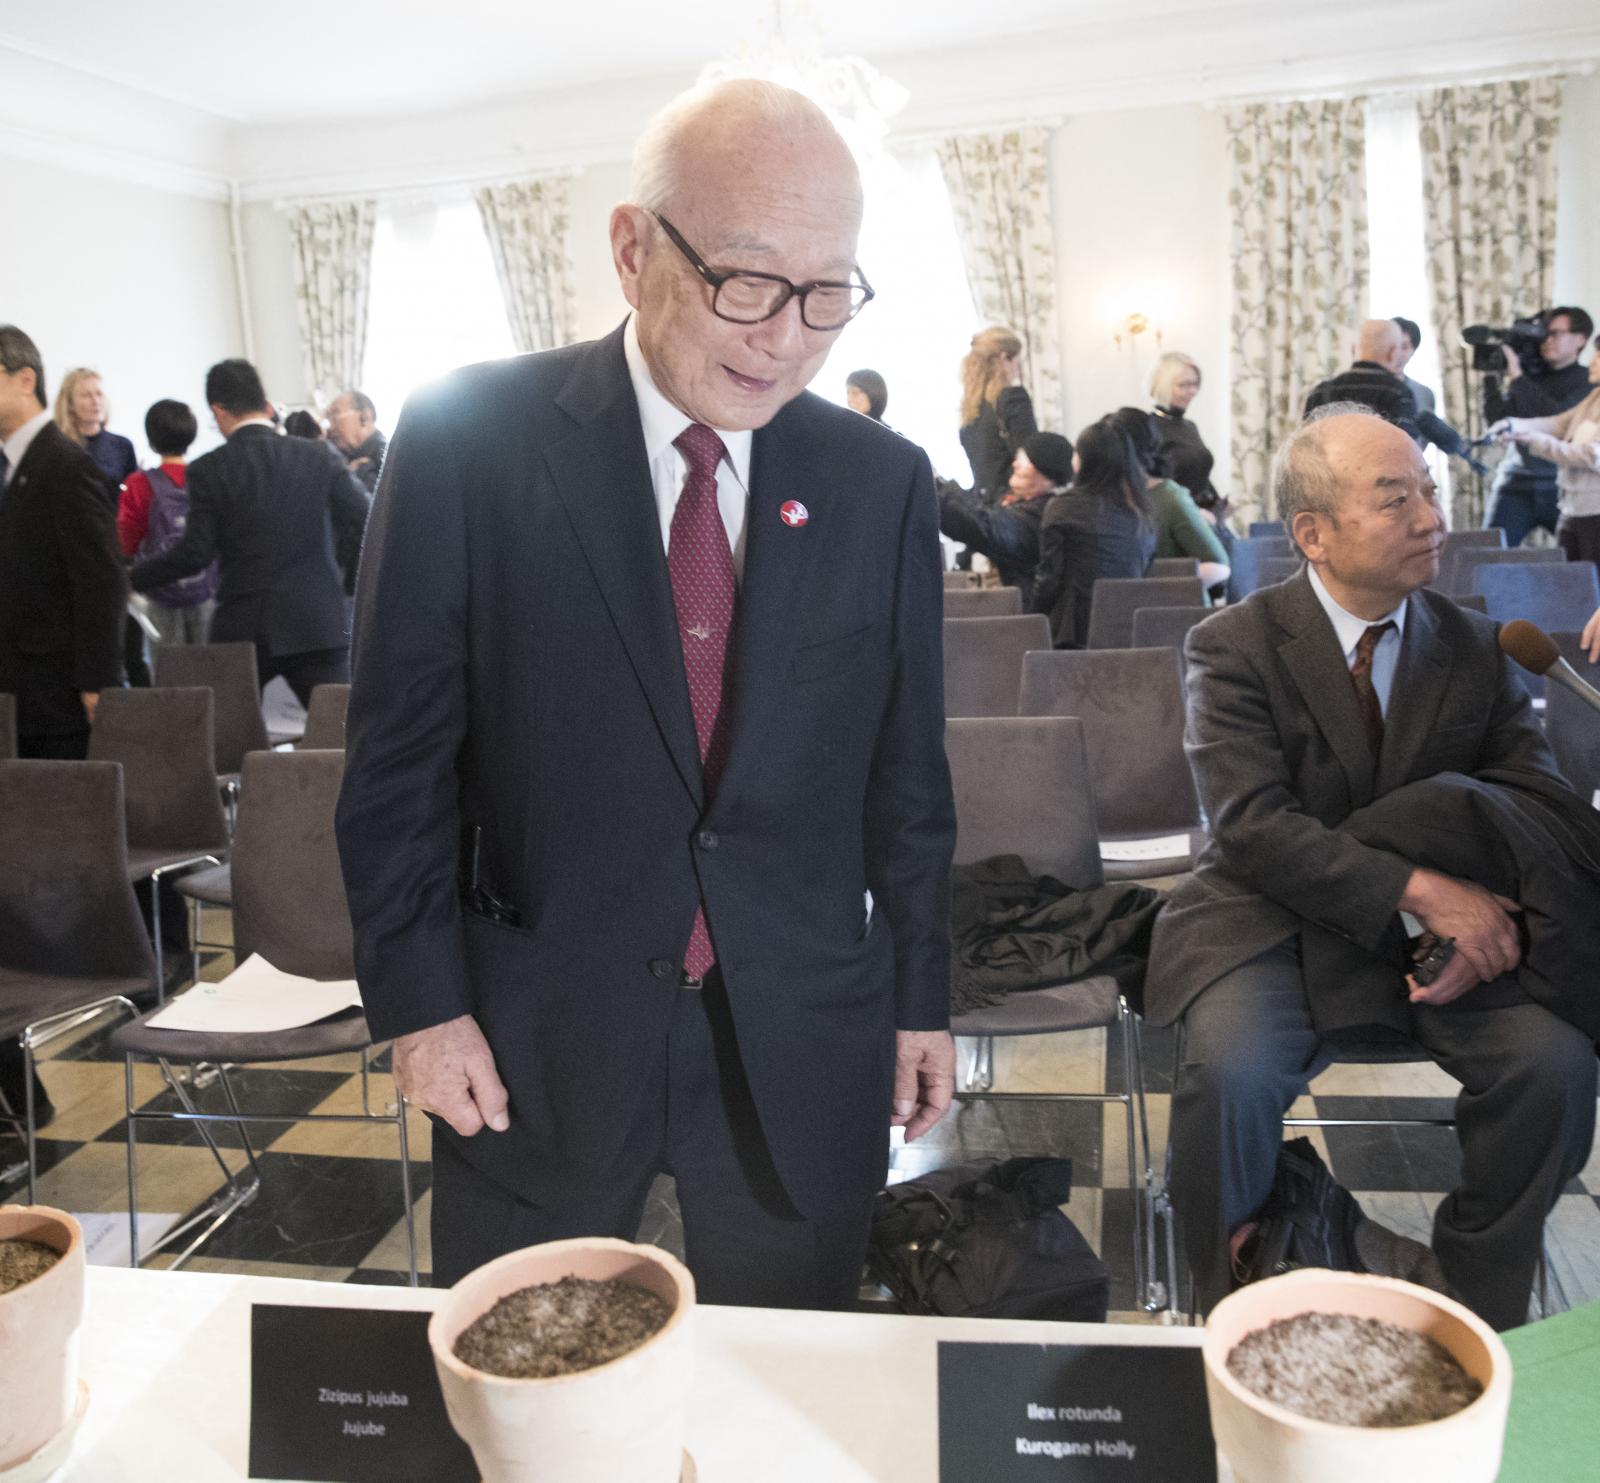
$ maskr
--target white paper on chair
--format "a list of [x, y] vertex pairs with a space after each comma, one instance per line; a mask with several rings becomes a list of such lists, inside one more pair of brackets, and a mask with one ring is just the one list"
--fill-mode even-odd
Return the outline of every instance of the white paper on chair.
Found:
[[253, 955], [219, 983], [201, 983], [172, 1000], [166, 1007], [146, 1021], [148, 1027], [210, 1033], [267, 1033], [305, 1026], [361, 1004], [356, 981], [318, 981], [282, 972], [259, 955]]
[[1190, 841], [1188, 834], [1176, 834], [1154, 838], [1125, 840], [1101, 840], [1099, 849], [1102, 860], [1121, 863], [1163, 859], [1189, 855]]

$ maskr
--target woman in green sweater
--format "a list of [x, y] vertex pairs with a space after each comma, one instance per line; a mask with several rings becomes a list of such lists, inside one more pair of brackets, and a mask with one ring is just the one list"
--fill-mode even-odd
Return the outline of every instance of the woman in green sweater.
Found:
[[1150, 498], [1155, 512], [1157, 539], [1155, 558], [1193, 558], [1199, 563], [1198, 574], [1207, 592], [1229, 581], [1230, 566], [1224, 546], [1188, 491], [1169, 477], [1161, 436], [1152, 413], [1137, 407], [1122, 407], [1111, 417], [1129, 436], [1146, 473]]

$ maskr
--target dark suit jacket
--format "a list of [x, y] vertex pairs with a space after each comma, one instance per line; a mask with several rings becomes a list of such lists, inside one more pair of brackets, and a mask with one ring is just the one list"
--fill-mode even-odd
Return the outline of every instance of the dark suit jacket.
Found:
[[1007, 490], [1015, 456], [1028, 437], [1038, 430], [1030, 395], [1023, 386], [1011, 386], [1002, 389], [993, 403], [985, 403], [974, 420], [960, 428], [959, 436], [971, 467], [976, 494], [989, 501], [999, 499]]
[[1307, 396], [1304, 411], [1308, 418], [1317, 408], [1339, 402], [1353, 402], [1365, 405], [1399, 427], [1415, 440], [1419, 432], [1417, 422], [1418, 408], [1406, 381], [1377, 363], [1357, 359], [1350, 368], [1318, 384]]
[[1094, 583], [1100, 579], [1138, 578], [1146, 575], [1155, 552], [1158, 535], [1154, 522], [1145, 525], [1122, 500], [1081, 493], [1070, 488], [1052, 497], [1045, 506], [1039, 537], [1039, 553], [1030, 609], [1049, 615], [1054, 648], [1082, 648], [1087, 644]]
[[[930, 468], [921, 450], [875, 423], [803, 394], [754, 436], [745, 564], [736, 618], [732, 753], [714, 799], [705, 797], [665, 554], [620, 330], [602, 341], [460, 370], [410, 401], [388, 449], [361, 574], [339, 833], [366, 1013], [379, 1039], [473, 1013], [485, 1031], [511, 1095], [512, 1130], [458, 1142], [463, 1156], [513, 1190], [582, 1177], [617, 1157], [649, 1070], [658, 1064], [697, 901], [702, 891], [761, 1125], [786, 1190], [803, 1212], [848, 1181], [870, 1190], [883, 1180], [894, 1031], [947, 1025], [949, 869], [955, 822], [943, 746], [940, 566]], [[516, 927], [462, 909], [462, 873], [475, 858], [479, 885], [517, 913]], [[807, 523], [790, 527], [778, 513], [792, 499], [808, 508]]]
[[[1175, 890], [1156, 927], [1146, 991], [1147, 1015], [1157, 1024], [1171, 1023], [1207, 985], [1252, 957], [1300, 935], [1314, 1020], [1324, 1033], [1377, 1022], [1403, 1031], [1408, 1020], [1399, 987], [1396, 915], [1413, 863], [1397, 854], [1363, 845], [1338, 828], [1352, 813], [1405, 784], [1446, 772], [1469, 774], [1500, 767], [1560, 779], [1524, 688], [1497, 646], [1497, 624], [1428, 590], [1417, 591], [1410, 600], [1380, 756], [1373, 764], [1343, 652], [1304, 572], [1208, 619], [1191, 631], [1186, 642], [1188, 701], [1186, 749], [1212, 835], [1193, 875]], [[1394, 946], [1383, 997], [1388, 1013], [1373, 1021], [1370, 966], [1386, 949]]]
[[36, 435], [0, 499], [0, 691], [16, 695], [19, 737], [61, 735], [86, 730], [80, 694], [122, 684], [122, 640], [126, 593], [112, 510], [106, 499], [104, 479], [94, 461], [51, 422]]
[[340, 648], [348, 643], [345, 596], [339, 567], [357, 561], [368, 508], [368, 496], [339, 454], [324, 442], [285, 437], [263, 424], [239, 428], [223, 446], [194, 461], [188, 468], [189, 517], [184, 537], [167, 552], [134, 566], [130, 580], [137, 591], [151, 591], [218, 561], [220, 586], [210, 633], [212, 642], [251, 641], [271, 656]]

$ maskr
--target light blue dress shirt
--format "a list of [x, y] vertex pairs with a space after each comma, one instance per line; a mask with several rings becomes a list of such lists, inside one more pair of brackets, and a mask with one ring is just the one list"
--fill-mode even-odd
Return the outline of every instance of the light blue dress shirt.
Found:
[[1348, 667], [1354, 664], [1356, 647], [1367, 628], [1377, 623], [1392, 621], [1396, 627], [1382, 636], [1374, 650], [1371, 677], [1383, 715], [1387, 717], [1391, 690], [1402, 641], [1409, 599], [1381, 618], [1370, 622], [1349, 612], [1337, 603], [1327, 590], [1315, 568], [1308, 563], [1307, 570], [1311, 586], [1333, 626]]

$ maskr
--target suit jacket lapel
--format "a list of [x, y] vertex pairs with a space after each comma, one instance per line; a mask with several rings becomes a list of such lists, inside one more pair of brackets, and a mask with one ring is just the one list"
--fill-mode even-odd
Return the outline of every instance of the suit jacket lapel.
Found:
[[[823, 442], [808, 436], [807, 402], [803, 399], [789, 405], [753, 439], [744, 569], [738, 600], [734, 648], [733, 729], [729, 762], [718, 792], [725, 798], [759, 762], [759, 739], [765, 728], [779, 721], [785, 697], [806, 576], [820, 546], [829, 539], [828, 512], [835, 479], [829, 472]], [[791, 499], [805, 506], [809, 519], [802, 525], [790, 526], [779, 513]]]
[[1377, 791], [1380, 796], [1408, 781], [1411, 768], [1429, 739], [1448, 686], [1450, 660], [1448, 648], [1439, 641], [1436, 618], [1419, 594], [1408, 600], [1406, 623], [1392, 686], [1377, 774]]
[[555, 402], [574, 422], [570, 434], [549, 438], [542, 451], [579, 542], [673, 761], [698, 805], [705, 806], [702, 773], [667, 564], [639, 417], [619, 330], [586, 351]]
[[1279, 650], [1306, 706], [1339, 761], [1349, 783], [1352, 809], [1365, 806], [1374, 796], [1375, 768], [1347, 664], [1335, 633], [1304, 572], [1276, 592], [1277, 620], [1291, 635]]

